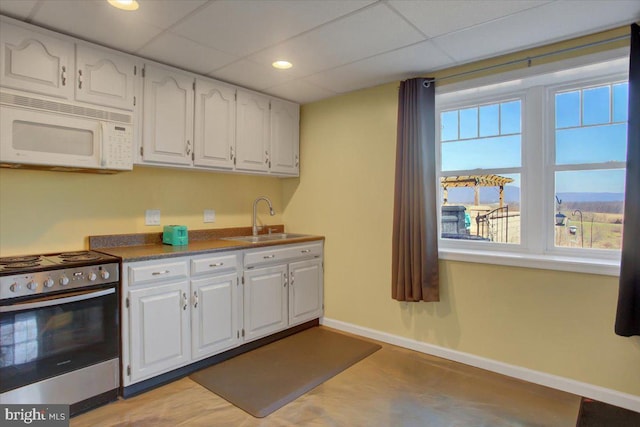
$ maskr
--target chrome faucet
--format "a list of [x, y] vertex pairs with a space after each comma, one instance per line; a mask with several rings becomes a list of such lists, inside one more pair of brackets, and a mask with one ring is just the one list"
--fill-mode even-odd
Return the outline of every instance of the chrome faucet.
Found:
[[269, 198], [265, 197], [267, 196], [262, 196], [257, 198], [254, 202], [253, 207], [252, 228], [252, 232], [253, 236], [257, 236], [258, 234], [257, 217], [257, 205], [259, 201], [263, 200], [268, 203], [270, 216], [275, 216], [275, 212], [273, 208], [272, 203]]

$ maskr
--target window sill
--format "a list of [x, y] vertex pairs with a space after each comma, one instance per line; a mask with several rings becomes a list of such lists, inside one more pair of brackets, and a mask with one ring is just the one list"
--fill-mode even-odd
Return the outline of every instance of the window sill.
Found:
[[439, 248], [439, 259], [497, 265], [553, 270], [612, 276], [619, 276], [620, 264], [620, 259], [603, 259], [549, 255], [544, 255], [490, 251], [452, 249], [448, 249]]

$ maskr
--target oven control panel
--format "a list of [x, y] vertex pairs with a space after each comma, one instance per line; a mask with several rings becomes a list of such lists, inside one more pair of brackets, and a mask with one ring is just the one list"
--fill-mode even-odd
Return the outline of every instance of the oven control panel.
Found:
[[0, 277], [0, 301], [12, 298], [70, 290], [76, 290], [91, 286], [119, 282], [119, 263], [110, 263], [88, 266], [74, 267], [29, 273], [22, 273], [8, 276]]

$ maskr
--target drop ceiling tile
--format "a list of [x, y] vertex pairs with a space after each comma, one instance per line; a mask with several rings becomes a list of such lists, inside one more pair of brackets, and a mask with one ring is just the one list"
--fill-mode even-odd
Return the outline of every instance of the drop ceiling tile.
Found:
[[57, 29], [62, 32], [85, 40], [128, 52], [133, 52], [144, 45], [163, 30], [159, 27], [148, 23], [142, 19], [140, 14], [119, 10], [111, 6], [105, 1], [87, 1], [57, 0], [55, 1], [44, 1], [33, 18], [33, 24]]
[[261, 91], [266, 88], [282, 84], [298, 78], [288, 70], [277, 70], [270, 66], [259, 64], [243, 59], [208, 74], [210, 76], [231, 83], [248, 88]]
[[197, 42], [236, 55], [246, 55], [284, 40], [348, 13], [366, 6], [373, 2], [368, 0], [343, 1], [339, 0], [314, 0], [300, 1], [274, 0], [268, 1], [237, 0], [233, 1], [220, 1], [212, 2], [197, 13], [177, 25], [172, 31]]
[[0, 13], [17, 19], [26, 19], [32, 11], [38, 0], [2, 0], [0, 3]]
[[460, 30], [470, 26], [493, 20], [502, 17], [524, 10], [539, 6], [549, 2], [549, 0], [523, 0], [515, 1], [493, 0], [459, 0], [455, 1], [447, 0], [428, 1], [420, 0], [390, 0], [389, 4], [427, 36], [432, 37]]
[[411, 77], [424, 76], [430, 71], [446, 67], [455, 63], [452, 59], [439, 50], [428, 40], [408, 47], [352, 63], [307, 77], [305, 80], [325, 88], [341, 93]]
[[317, 86], [303, 80], [296, 80], [287, 83], [269, 88], [263, 91], [272, 95], [293, 101], [302, 104], [313, 102], [322, 99], [331, 97], [337, 95], [337, 93]]
[[[467, 62], [494, 56], [584, 35], [626, 24], [640, 18], [640, 1], [635, 0], [599, 1], [576, 1], [569, 0], [554, 2], [471, 28], [432, 39], [436, 45], [460, 62]], [[597, 17], [597, 25], [585, 26], [585, 22], [589, 22]], [[616, 7], [612, 7], [613, 2]]]
[[197, 73], [206, 74], [212, 70], [220, 68], [238, 59], [237, 57], [196, 43], [190, 40], [167, 32], [155, 38], [143, 48], [135, 53], [147, 58], [178, 67], [184, 68]]
[[335, 21], [283, 43], [250, 56], [249, 59], [266, 65], [277, 59], [285, 59], [293, 63], [296, 70], [302, 75], [306, 75], [328, 69], [394, 49], [415, 43], [424, 39], [422, 35], [384, 4], [379, 4], [373, 7], [367, 8], [342, 19]]
[[138, 0], [140, 6], [138, 10], [132, 13], [138, 14], [141, 21], [163, 28], [167, 28], [175, 23], [201, 6], [207, 3], [207, 0]]

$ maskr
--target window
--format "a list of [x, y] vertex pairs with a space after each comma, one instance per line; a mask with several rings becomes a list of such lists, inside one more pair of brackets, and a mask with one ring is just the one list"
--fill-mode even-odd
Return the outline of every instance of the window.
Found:
[[[584, 264], [595, 265], [593, 272], [602, 272], [601, 265], [609, 266], [604, 274], [617, 274], [622, 236], [627, 124], [628, 84], [628, 58], [621, 51], [602, 54], [607, 59], [588, 57], [540, 67], [443, 87], [436, 93], [438, 184], [441, 208], [439, 215], [441, 258], [510, 264], [585, 271]], [[510, 259], [501, 263], [500, 257]]]

